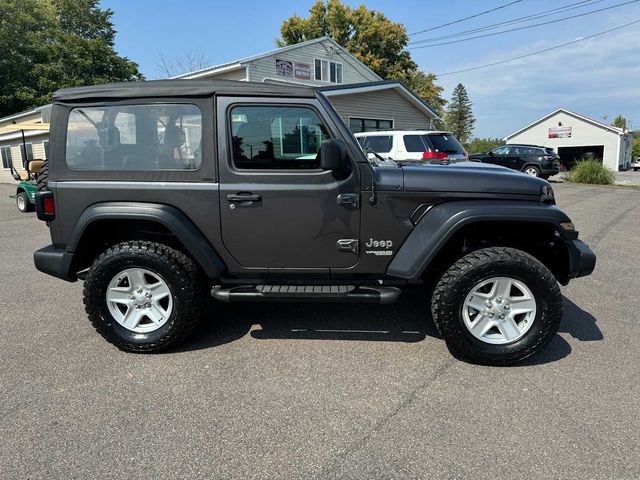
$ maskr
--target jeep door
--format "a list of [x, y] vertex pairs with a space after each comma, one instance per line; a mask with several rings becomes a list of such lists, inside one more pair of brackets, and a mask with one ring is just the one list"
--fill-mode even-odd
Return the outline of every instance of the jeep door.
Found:
[[328, 272], [331, 267], [343, 268], [355, 265], [358, 260], [357, 248], [359, 235], [360, 211], [358, 207], [359, 189], [358, 170], [352, 160], [344, 171], [321, 171], [319, 152], [322, 141], [331, 138], [340, 138], [336, 126], [321, 104], [315, 99], [280, 99], [218, 97], [217, 101], [218, 155], [222, 239], [227, 250], [242, 267], [256, 269], [321, 269]]

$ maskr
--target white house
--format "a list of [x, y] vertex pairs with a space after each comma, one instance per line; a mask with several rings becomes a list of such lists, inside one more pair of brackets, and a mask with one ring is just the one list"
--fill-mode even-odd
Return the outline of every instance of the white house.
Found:
[[628, 169], [631, 162], [633, 139], [632, 134], [619, 128], [605, 124], [562, 108], [549, 114], [504, 138], [505, 142], [509, 144], [533, 144], [553, 148], [561, 158], [564, 165], [569, 167], [577, 161], [583, 158], [592, 158], [599, 159], [606, 166], [615, 171]]
[[353, 132], [389, 129], [405, 129], [430, 128], [433, 121], [440, 117], [433, 109], [400, 81], [385, 81], [330, 37], [326, 36], [203, 69], [175, 77], [186, 79], [218, 78], [244, 81], [286, 84], [297, 84], [320, 87]]

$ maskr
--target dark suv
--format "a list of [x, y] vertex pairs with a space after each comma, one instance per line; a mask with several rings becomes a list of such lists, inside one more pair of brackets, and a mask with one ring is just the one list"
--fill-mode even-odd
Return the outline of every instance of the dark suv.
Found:
[[562, 316], [562, 297], [558, 284], [592, 272], [596, 256], [579, 239], [571, 220], [555, 205], [553, 190], [546, 181], [486, 165], [465, 163], [427, 168], [368, 158], [329, 101], [313, 88], [216, 80], [171, 80], [72, 88], [55, 93], [52, 113], [50, 157], [39, 178], [36, 206], [38, 217], [48, 223], [53, 244], [34, 252], [35, 266], [41, 271], [68, 281], [83, 280], [86, 312], [95, 329], [109, 341], [125, 351], [150, 352], [168, 348], [187, 338], [203, 315], [208, 296], [223, 302], [311, 301], [392, 303], [411, 285], [428, 289], [432, 317], [453, 354], [476, 363], [509, 364], [535, 353], [555, 335]]
[[468, 158], [473, 161], [478, 161], [502, 166], [523, 172], [529, 175], [539, 177], [546, 179], [560, 172], [560, 158], [551, 148], [532, 145], [516, 144], [511, 144], [507, 145], [503, 145], [483, 154], [473, 154]]

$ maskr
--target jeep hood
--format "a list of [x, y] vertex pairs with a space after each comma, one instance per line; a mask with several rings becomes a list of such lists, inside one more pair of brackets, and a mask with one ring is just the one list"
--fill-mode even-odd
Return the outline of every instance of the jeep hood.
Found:
[[401, 165], [404, 189], [406, 191], [452, 192], [487, 193], [529, 195], [539, 196], [543, 185], [548, 183], [544, 180], [534, 177], [503, 167], [475, 162], [464, 162], [447, 165], [433, 165], [407, 164]]

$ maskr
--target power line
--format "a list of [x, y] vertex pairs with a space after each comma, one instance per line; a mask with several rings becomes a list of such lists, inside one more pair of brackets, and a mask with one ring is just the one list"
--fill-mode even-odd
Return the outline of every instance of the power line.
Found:
[[451, 34], [427, 38], [410, 42], [409, 45], [414, 45], [426, 43], [430, 43], [434, 41], [463, 36], [468, 34], [491, 30], [495, 29], [501, 26], [512, 25], [559, 14], [568, 11], [593, 5], [593, 4], [601, 2], [605, 0], [581, 0], [579, 2], [552, 9], [547, 10], [505, 21], [459, 32]]
[[453, 21], [440, 25], [409, 34], [411, 36], [442, 28], [448, 26], [463, 22], [470, 19], [474, 18], [505, 8], [514, 4], [522, 2], [524, 0], [517, 0], [501, 5], [492, 9], [481, 12], [464, 18]]
[[548, 25], [593, 14], [619, 7], [640, 1], [640, 0], [631, 0], [626, 2], [580, 14], [565, 17], [555, 20], [543, 22], [526, 26], [480, 35], [478, 35], [462, 39], [430, 44], [431, 45], [425, 45], [413, 47], [409, 47], [409, 49], [419, 49], [452, 44], [459, 43], [481, 38], [492, 36], [533, 28], [539, 26]]
[[473, 67], [458, 70], [435, 75], [439, 77], [476, 70], [502, 64], [543, 53], [574, 44], [596, 37], [636, 24], [640, 23], [640, 19], [629, 23], [585, 37], [579, 38], [575, 40], [544, 49], [515, 57], [491, 63]]

